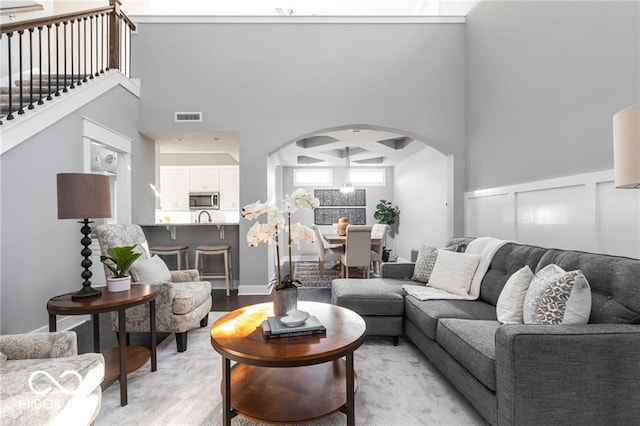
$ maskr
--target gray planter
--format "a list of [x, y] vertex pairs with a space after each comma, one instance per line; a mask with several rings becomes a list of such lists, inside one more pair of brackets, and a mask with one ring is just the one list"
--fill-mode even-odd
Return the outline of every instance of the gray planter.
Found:
[[298, 292], [298, 288], [285, 288], [287, 289], [274, 290], [272, 295], [273, 297], [273, 307], [274, 315], [278, 316], [281, 315], [285, 315], [289, 311], [297, 308]]

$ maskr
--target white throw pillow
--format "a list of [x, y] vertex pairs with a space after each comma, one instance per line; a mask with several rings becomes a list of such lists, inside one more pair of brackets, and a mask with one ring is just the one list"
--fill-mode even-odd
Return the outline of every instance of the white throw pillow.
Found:
[[159, 256], [155, 255], [149, 259], [138, 259], [133, 265], [130, 270], [133, 281], [145, 283], [170, 282], [171, 280], [171, 273], [163, 260]]
[[496, 312], [498, 321], [504, 324], [518, 324], [523, 323], [523, 307], [526, 294], [534, 275], [529, 266], [527, 264], [510, 276], [498, 298], [496, 306]]
[[[525, 297], [524, 314], [524, 324], [587, 324], [591, 309], [591, 292], [588, 282], [580, 270], [565, 272], [556, 265], [549, 265], [535, 275]], [[540, 280], [537, 276], [542, 272]]]
[[420, 282], [427, 283], [429, 280], [436, 261], [438, 250], [434, 247], [429, 246], [425, 244], [422, 244], [419, 251], [415, 264], [412, 279]]
[[481, 256], [472, 254], [453, 252], [440, 249], [438, 252], [436, 261], [430, 277], [428, 285], [454, 294], [464, 296], [468, 295], [469, 289], [474, 275], [479, 263]]

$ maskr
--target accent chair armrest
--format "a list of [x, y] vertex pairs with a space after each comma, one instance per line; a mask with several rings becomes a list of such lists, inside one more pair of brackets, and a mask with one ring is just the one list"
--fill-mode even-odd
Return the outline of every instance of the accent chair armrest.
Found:
[[71, 331], [62, 331], [58, 332], [38, 333], [7, 335], [0, 336], [0, 352], [7, 356], [7, 360], [40, 359], [65, 357], [77, 355], [77, 337], [75, 332]]
[[637, 387], [640, 382], [640, 325], [624, 324], [589, 324], [581, 325], [508, 325], [500, 327], [496, 333], [496, 384], [498, 391], [498, 424], [519, 425], [542, 424], [632, 424], [640, 418], [640, 394]]
[[396, 262], [385, 263], [383, 262], [380, 267], [380, 274], [382, 278], [408, 279], [412, 279], [415, 263], [394, 263]]
[[171, 271], [171, 282], [191, 282], [200, 281], [199, 271], [195, 269], [189, 269], [187, 270], [181, 270]]

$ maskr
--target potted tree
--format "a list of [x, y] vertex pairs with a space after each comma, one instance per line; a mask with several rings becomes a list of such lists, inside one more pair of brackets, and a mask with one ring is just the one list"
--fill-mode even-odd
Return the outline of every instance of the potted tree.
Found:
[[[397, 205], [393, 206], [391, 202], [383, 199], [376, 205], [376, 209], [374, 213], [374, 219], [378, 220], [382, 224], [386, 224], [390, 226], [393, 234], [394, 225], [397, 221], [399, 213], [399, 209]], [[383, 262], [387, 262], [390, 256], [391, 250], [383, 246], [382, 259]]]
[[130, 246], [114, 247], [107, 249], [107, 255], [100, 255], [101, 262], [113, 273], [113, 277], [107, 277], [107, 288], [109, 292], [125, 291], [130, 289], [131, 283], [131, 278], [128, 274], [129, 270], [133, 264], [142, 254], [134, 252], [135, 245]]

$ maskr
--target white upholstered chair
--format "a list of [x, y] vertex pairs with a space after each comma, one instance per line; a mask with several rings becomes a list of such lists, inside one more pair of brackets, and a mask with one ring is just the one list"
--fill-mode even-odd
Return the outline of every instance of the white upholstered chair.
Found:
[[349, 267], [359, 267], [363, 268], [363, 278], [368, 278], [372, 256], [371, 245], [371, 226], [367, 225], [347, 225], [345, 252], [341, 257], [343, 277], [349, 278]]
[[313, 225], [312, 227], [315, 234], [315, 239], [318, 249], [318, 254], [319, 258], [318, 263], [319, 271], [321, 278], [323, 275], [325, 262], [341, 262], [341, 257], [344, 253], [344, 247], [340, 244], [329, 244], [320, 232], [317, 226]]
[[386, 236], [390, 230], [390, 226], [387, 224], [373, 224], [371, 232], [371, 239], [380, 239], [380, 243], [373, 243], [372, 241], [371, 247], [372, 255], [371, 260], [373, 272], [379, 273], [380, 265], [382, 261], [383, 249], [385, 245]]
[[[207, 281], [200, 281], [198, 270], [191, 270], [169, 271], [170, 279], [160, 282], [144, 282], [136, 273], [136, 263], [149, 260], [149, 252], [144, 248], [148, 246], [145, 236], [140, 226], [133, 224], [109, 224], [97, 226], [96, 231], [102, 254], [106, 254], [108, 248], [131, 245], [136, 245], [136, 251], [141, 252], [142, 256], [135, 262], [131, 270], [132, 281], [141, 282], [158, 286], [158, 295], [156, 299], [156, 320], [157, 332], [174, 333], [176, 338], [177, 352], [184, 352], [187, 348], [187, 331], [193, 329], [207, 326], [208, 315], [212, 305], [211, 294], [211, 284]], [[149, 332], [149, 304], [144, 304], [126, 310], [126, 332]], [[118, 314], [114, 312], [112, 316], [112, 327], [114, 331], [118, 331]], [[112, 276], [112, 272], [105, 267], [107, 277]]]

